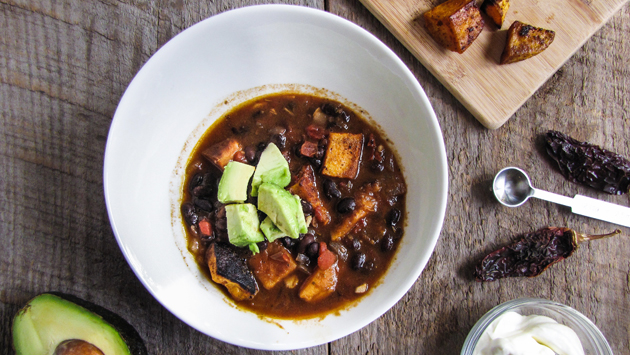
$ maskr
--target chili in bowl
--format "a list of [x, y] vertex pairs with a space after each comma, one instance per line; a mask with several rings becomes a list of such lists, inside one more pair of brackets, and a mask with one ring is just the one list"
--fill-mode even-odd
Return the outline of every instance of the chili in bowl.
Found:
[[[104, 177], [105, 196], [112, 229], [126, 259], [147, 290], [172, 313], [192, 327], [214, 338], [244, 347], [272, 350], [298, 349], [329, 342], [356, 331], [384, 314], [410, 289], [426, 265], [439, 236], [446, 207], [447, 185], [446, 155], [439, 125], [426, 96], [412, 73], [395, 54], [368, 32], [345, 20], [325, 12], [296, 6], [268, 5], [237, 9], [212, 17], [180, 33], [156, 53], [137, 74], [121, 100], [113, 120], [106, 147]], [[233, 280], [218, 271], [223, 264], [249, 270], [254, 278]], [[332, 290], [325, 285], [331, 276], [319, 278], [318, 287], [307, 291], [309, 276], [336, 270], [337, 285]], [[256, 265], [263, 260], [289, 264], [289, 272], [274, 268], [266, 272], [277, 276], [265, 279]], [[212, 278], [213, 269], [227, 280]], [[251, 194], [255, 180], [258, 196]]]

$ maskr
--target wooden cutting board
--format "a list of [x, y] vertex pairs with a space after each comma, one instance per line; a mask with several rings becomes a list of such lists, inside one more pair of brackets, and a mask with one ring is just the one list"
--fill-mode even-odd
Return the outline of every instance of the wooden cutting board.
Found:
[[[629, 0], [512, 0], [503, 27], [499, 30], [484, 14], [485, 28], [473, 44], [462, 55], [449, 51], [437, 44], [426, 31], [422, 14], [445, 0], [360, 0], [461, 103], [487, 128], [496, 129], [505, 123], [514, 113], [573, 53], [617, 11]], [[505, 42], [507, 29], [516, 20], [538, 27], [554, 30], [556, 34], [554, 42], [541, 54], [521, 62], [499, 66], [499, 61]]]

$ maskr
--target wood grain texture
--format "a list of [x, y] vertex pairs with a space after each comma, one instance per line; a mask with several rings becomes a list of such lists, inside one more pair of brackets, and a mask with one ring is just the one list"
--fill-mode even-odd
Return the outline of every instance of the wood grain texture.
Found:
[[[106, 136], [119, 99], [137, 71], [166, 41], [198, 21], [232, 8], [254, 4], [260, 1], [70, 1], [0, 1], [0, 354], [12, 354], [10, 327], [13, 316], [26, 301], [40, 292], [53, 290], [71, 293], [111, 309], [129, 321], [145, 340], [150, 354], [260, 354], [267, 353], [233, 346], [200, 334], [169, 313], [146, 291], [130, 269], [118, 247], [110, 227], [103, 196], [102, 165]], [[500, 303], [519, 297], [540, 297], [564, 303], [589, 316], [607, 338], [615, 354], [630, 354], [630, 229], [623, 229], [623, 236], [584, 245], [572, 257], [535, 279], [516, 279], [487, 284], [472, 282], [472, 266], [483, 254], [513, 239], [515, 235], [549, 225], [566, 226], [592, 233], [608, 231], [612, 225], [571, 214], [566, 208], [535, 200], [517, 209], [507, 209], [494, 201], [488, 189], [493, 174], [506, 165], [517, 165], [529, 171], [535, 186], [566, 195], [581, 194], [628, 206], [628, 196], [609, 196], [565, 181], [541, 150], [540, 134], [553, 128], [630, 156], [630, 68], [626, 60], [630, 57], [630, 9], [625, 6], [532, 96], [500, 130], [486, 130], [442, 84], [357, 0], [293, 1], [285, 2], [325, 9], [355, 22], [377, 36], [407, 64], [425, 90], [435, 110], [444, 135], [449, 165], [450, 185], [447, 213], [442, 234], [428, 266], [404, 298], [382, 317], [361, 330], [331, 344], [281, 354], [458, 354], [470, 328], [487, 310]]]
[[[484, 126], [494, 130], [503, 125], [526, 100], [594, 33], [615, 13], [625, 4], [628, 0], [610, 0], [592, 1], [574, 0], [512, 1], [501, 31], [486, 17], [485, 28], [473, 44], [462, 55], [445, 49], [433, 40], [425, 28], [422, 14], [442, 2], [431, 0], [362, 0], [363, 4], [408, 48]], [[539, 55], [524, 61], [507, 65], [498, 65], [504, 47], [507, 29], [515, 20], [556, 31], [555, 40], [549, 48]]]

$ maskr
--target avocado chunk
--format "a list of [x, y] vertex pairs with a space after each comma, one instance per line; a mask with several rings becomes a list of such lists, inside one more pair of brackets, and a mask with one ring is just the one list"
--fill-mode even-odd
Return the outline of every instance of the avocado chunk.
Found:
[[276, 185], [267, 183], [260, 184], [258, 200], [258, 208], [266, 214], [279, 229], [293, 239], [299, 238], [299, 233], [307, 233], [307, 227], [304, 216], [299, 197], [296, 196]]
[[291, 175], [287, 161], [275, 144], [270, 143], [262, 153], [256, 168], [252, 181], [252, 185], [251, 196], [257, 196], [258, 194], [259, 186], [263, 183], [271, 183], [281, 187], [285, 187], [291, 182]]
[[217, 199], [224, 204], [231, 203], [237, 203], [244, 202], [247, 198], [247, 189], [249, 181], [255, 170], [253, 166], [239, 162], [231, 161], [226, 166], [218, 186]]
[[269, 217], [266, 217], [260, 225], [260, 229], [270, 243], [277, 239], [282, 238], [288, 235], [278, 228]]
[[251, 204], [233, 204], [225, 206], [227, 221], [228, 238], [231, 244], [238, 247], [243, 247], [248, 246], [253, 253], [258, 253], [259, 249], [256, 243], [264, 241], [264, 237], [259, 228], [259, 221], [256, 207]]
[[34, 298], [23, 308], [18, 312], [13, 321], [13, 345], [17, 355], [40, 355], [63, 354], [64, 349], [75, 346], [94, 349], [82, 342], [90, 344], [104, 354], [111, 355], [146, 355], [147, 351], [143, 341], [133, 327], [117, 315], [99, 306], [73, 296], [59, 293], [44, 293]]

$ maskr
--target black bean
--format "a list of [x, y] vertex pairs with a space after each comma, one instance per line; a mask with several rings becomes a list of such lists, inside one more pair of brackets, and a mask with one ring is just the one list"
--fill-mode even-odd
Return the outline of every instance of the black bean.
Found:
[[256, 162], [256, 154], [257, 150], [255, 146], [250, 146], [252, 145], [245, 147], [244, 152], [246, 160], [251, 164], [255, 164]]
[[333, 181], [329, 180], [325, 180], [323, 186], [325, 195], [330, 199], [336, 198], [340, 198], [342, 194], [341, 193], [338, 189], [336, 183]]
[[310, 234], [306, 234], [302, 240], [300, 242], [298, 246], [298, 253], [300, 253], [304, 254], [306, 251], [307, 247], [311, 244], [315, 242], [315, 238], [314, 235]]
[[267, 249], [268, 245], [268, 243], [267, 241], [263, 241], [258, 243], [257, 244], [257, 245], [260, 251], [261, 252]]
[[348, 213], [354, 211], [354, 210], [356, 206], [355, 199], [351, 197], [349, 197], [341, 199], [337, 205], [337, 211], [342, 214]]
[[275, 134], [271, 136], [269, 143], [273, 143], [280, 149], [284, 149], [284, 148], [286, 144], [286, 137], [282, 134]]
[[198, 215], [195, 211], [195, 210], [194, 206], [189, 202], [185, 202], [187, 203], [182, 204], [181, 209], [182, 214], [184, 218], [184, 219], [188, 225], [196, 225], [199, 219]]
[[381, 249], [383, 252], [387, 252], [392, 250], [394, 245], [394, 241], [393, 236], [388, 234], [385, 238], [382, 239], [381, 244]]
[[328, 139], [326, 138], [322, 138], [318, 143], [318, 147], [322, 147], [322, 148], [326, 149], [328, 145]]
[[[259, 210], [258, 209], [257, 214], [258, 218], [261, 223], [267, 216], [265, 213]], [[256, 205], [258, 204], [253, 204]]]
[[309, 202], [305, 200], [301, 200], [302, 210], [305, 216], [308, 216], [313, 215], [313, 206]]
[[281, 239], [282, 244], [288, 249], [292, 249], [295, 244], [295, 240], [287, 236]]
[[198, 187], [199, 186], [203, 183], [204, 177], [202, 174], [197, 174], [190, 180], [189, 185], [189, 191], [192, 192], [194, 188]]
[[319, 252], [319, 243], [315, 242], [311, 243], [306, 247], [305, 254], [310, 257], [313, 258], [317, 256]]
[[205, 198], [209, 200], [208, 197], [212, 196], [213, 188], [212, 186], [201, 185], [196, 187], [192, 190], [192, 195], [196, 197], [198, 197]]
[[358, 253], [353, 256], [353, 257], [351, 261], [351, 265], [352, 269], [356, 270], [360, 270], [364, 267], [366, 260], [366, 255], [363, 253]]
[[315, 169], [316, 170], [320, 168], [322, 164], [322, 160], [315, 157], [314, 158], [310, 158], [309, 160]]
[[372, 170], [376, 172], [381, 172], [385, 169], [384, 165], [376, 160], [374, 160], [371, 165], [370, 167], [371, 169]]
[[213, 205], [209, 200], [195, 196], [194, 198], [193, 196], [193, 204], [197, 207], [205, 211], [210, 212], [214, 209]]
[[331, 116], [335, 116], [336, 114], [336, 108], [332, 105], [328, 103], [326, 103], [321, 106], [321, 108], [322, 112], [327, 115]]
[[215, 228], [219, 231], [227, 231], [227, 219], [225, 218], [220, 218], [215, 221]]
[[400, 220], [401, 215], [401, 211], [399, 209], [395, 208], [393, 208], [388, 214], [386, 220], [389, 226], [395, 226]]
[[352, 248], [356, 251], [360, 250], [361, 248], [361, 243], [359, 239], [355, 238], [352, 241]]

